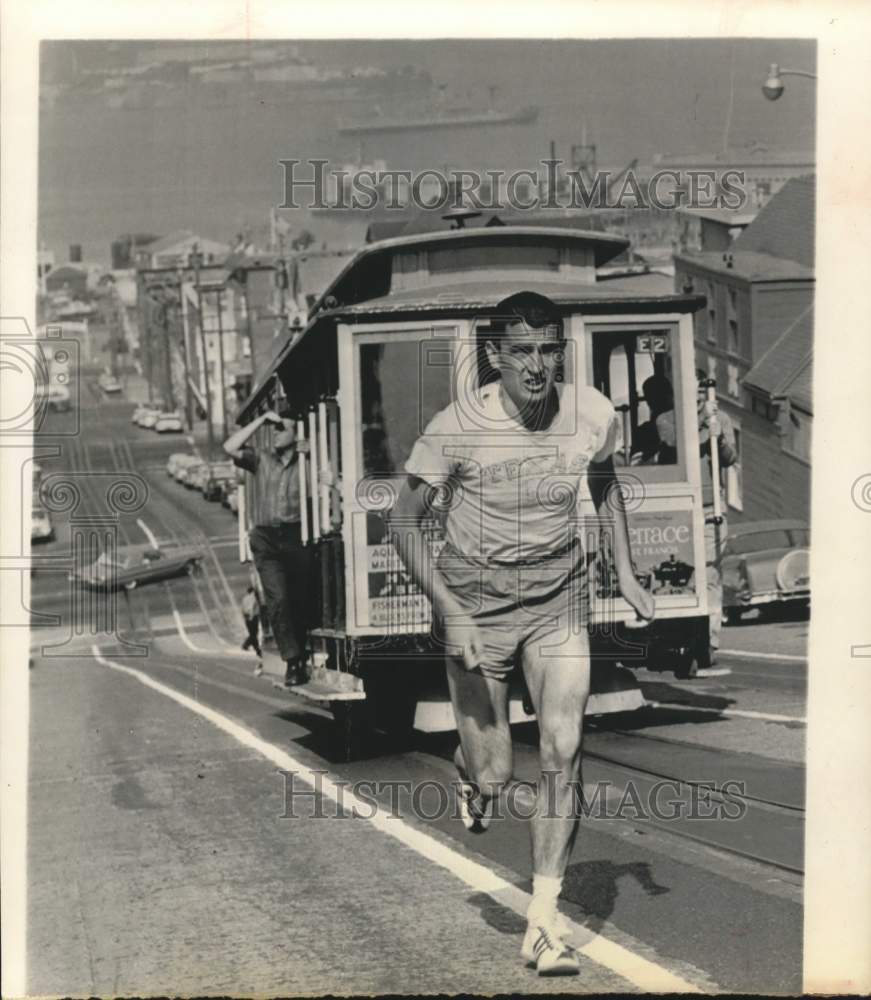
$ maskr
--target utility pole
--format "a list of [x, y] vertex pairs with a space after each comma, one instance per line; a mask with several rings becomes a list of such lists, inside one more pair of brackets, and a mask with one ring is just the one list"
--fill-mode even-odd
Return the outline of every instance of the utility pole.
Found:
[[202, 293], [200, 282], [200, 253], [196, 244], [191, 255], [194, 269], [198, 309], [198, 322], [200, 333], [202, 356], [202, 368], [204, 391], [206, 401], [207, 421], [208, 447], [207, 458], [211, 463], [214, 452], [214, 432], [212, 420], [212, 405], [209, 381]]
[[218, 331], [219, 366], [220, 372], [219, 378], [220, 388], [221, 416], [223, 437], [224, 441], [228, 436], [226, 405], [226, 384], [222, 313], [222, 290], [219, 286], [215, 291], [217, 306]]
[[165, 399], [169, 412], [175, 412], [175, 398], [172, 375], [172, 367], [171, 346], [169, 324], [169, 301], [166, 288], [164, 286], [161, 306], [161, 316], [164, 335], [165, 361], [166, 395]]
[[144, 351], [145, 373], [148, 389], [148, 403], [152, 405], [153, 399], [152, 374], [152, 353], [150, 339], [149, 307], [146, 298], [145, 283], [141, 270], [137, 275], [137, 302], [140, 320], [140, 357]]
[[193, 416], [191, 399], [190, 366], [188, 328], [183, 285], [183, 276], [180, 268], [176, 274], [178, 297], [178, 301], [176, 305], [176, 319], [180, 326], [182, 341], [182, 354], [184, 369], [185, 391], [185, 415], [188, 430], [193, 431]]

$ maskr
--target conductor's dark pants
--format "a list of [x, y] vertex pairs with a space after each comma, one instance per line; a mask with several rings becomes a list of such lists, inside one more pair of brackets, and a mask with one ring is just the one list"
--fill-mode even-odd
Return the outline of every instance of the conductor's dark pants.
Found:
[[272, 526], [256, 526], [250, 533], [249, 538], [251, 550], [263, 589], [267, 611], [279, 654], [283, 660], [289, 661], [304, 657], [313, 586], [310, 550], [302, 545], [299, 523], [286, 523]]

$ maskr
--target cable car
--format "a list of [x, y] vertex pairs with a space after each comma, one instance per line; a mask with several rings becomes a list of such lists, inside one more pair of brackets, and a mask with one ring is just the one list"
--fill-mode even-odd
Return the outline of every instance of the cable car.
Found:
[[[416, 232], [373, 243], [358, 251], [313, 307], [305, 328], [282, 347], [242, 408], [237, 420], [244, 424], [266, 409], [289, 405], [297, 417], [297, 433], [310, 444], [300, 477], [303, 540], [315, 554], [309, 645], [311, 680], [298, 693], [330, 704], [349, 737], [359, 719], [382, 729], [435, 731], [454, 728], [441, 651], [433, 644], [429, 603], [409, 579], [390, 540], [387, 518], [405, 475], [403, 468], [412, 446], [435, 413], [488, 379], [483, 345], [494, 306], [514, 292], [533, 291], [552, 300], [565, 318], [564, 393], [574, 384], [594, 386], [611, 399], [622, 418], [615, 463], [626, 503], [633, 554], [639, 579], [656, 594], [657, 614], [653, 624], [638, 629], [633, 609], [619, 596], [606, 531], [595, 531], [597, 520], [590, 496], [584, 497], [578, 523], [584, 527], [592, 605], [593, 675], [588, 714], [633, 710], [645, 703], [631, 668], [645, 666], [687, 676], [708, 630], [692, 314], [705, 303], [703, 297], [664, 291], [662, 276], [644, 274], [606, 275], [603, 269], [629, 247], [621, 236], [556, 225], [491, 225]], [[653, 385], [669, 387], [674, 447], [650, 449], [651, 431], [664, 404], [651, 398]], [[531, 719], [521, 687], [511, 697], [511, 721]], [[439, 518], [433, 517], [428, 540], [436, 550], [442, 541]]]

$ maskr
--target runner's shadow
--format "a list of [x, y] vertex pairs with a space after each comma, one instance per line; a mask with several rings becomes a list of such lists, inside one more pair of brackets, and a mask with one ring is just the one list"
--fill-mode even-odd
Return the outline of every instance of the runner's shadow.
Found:
[[648, 897], [669, 893], [670, 888], [657, 883], [653, 877], [649, 862], [634, 862], [619, 864], [606, 860], [592, 860], [570, 865], [566, 872], [562, 899], [582, 910], [585, 916], [582, 922], [591, 931], [598, 932], [613, 912], [619, 892], [619, 881], [627, 877], [635, 879]]
[[479, 910], [482, 918], [488, 925], [502, 934], [515, 935], [524, 935], [526, 928], [526, 920], [518, 913], [484, 893], [477, 893], [467, 898], [467, 902]]

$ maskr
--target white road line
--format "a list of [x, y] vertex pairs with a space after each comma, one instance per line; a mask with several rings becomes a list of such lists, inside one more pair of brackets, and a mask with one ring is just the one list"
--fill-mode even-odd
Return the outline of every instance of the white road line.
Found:
[[[214, 657], [223, 657], [227, 656], [242, 657], [251, 660], [252, 656], [247, 652], [230, 648], [209, 650], [199, 647], [191, 641], [187, 633], [171, 592], [171, 588], [167, 584], [165, 588], [169, 599], [173, 617], [178, 634], [184, 644], [193, 652]], [[216, 640], [223, 642], [217, 634], [206, 614], [206, 622]], [[203, 607], [201, 598], [200, 600], [201, 608]]]
[[160, 546], [155, 536], [151, 530], [142, 519], [137, 519], [136, 523], [147, 537], [150, 543], [155, 549], [159, 549]]
[[789, 662], [806, 663], [808, 657], [788, 654], [759, 652], [725, 649], [720, 649], [718, 654], [747, 659], [765, 659]]
[[[421, 856], [445, 869], [474, 890], [490, 894], [503, 891], [523, 898], [525, 906], [530, 898], [529, 894], [521, 892], [486, 866], [468, 858], [419, 829], [407, 824], [395, 815], [337, 785], [336, 779], [319, 771], [317, 777], [311, 769], [226, 716], [154, 679], [142, 671], [105, 659], [94, 644], [91, 649], [96, 661], [102, 665], [127, 674], [204, 718], [248, 748], [260, 754], [283, 771], [293, 772], [294, 777], [324, 795], [327, 799], [371, 823], [379, 831], [396, 839]], [[646, 992], [702, 992], [698, 987], [654, 962], [601, 935], [590, 936], [589, 929], [566, 918], [570, 931], [587, 940], [578, 951]]]
[[715, 707], [695, 706], [673, 703], [651, 701], [647, 703], [648, 707], [670, 710], [693, 712], [714, 713], [725, 716], [743, 718], [758, 719], [766, 721], [786, 722], [806, 724], [806, 717], [797, 717], [778, 714], [726, 708], [720, 709]]
[[194, 644], [189, 638], [183, 624], [180, 614], [167, 587], [167, 593], [169, 594], [172, 612], [178, 634], [185, 646], [195, 653], [206, 654], [212, 654], [213, 651], [203, 649]]

